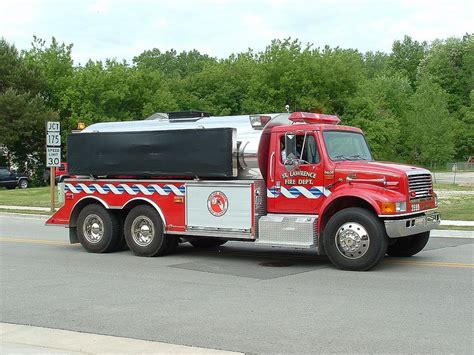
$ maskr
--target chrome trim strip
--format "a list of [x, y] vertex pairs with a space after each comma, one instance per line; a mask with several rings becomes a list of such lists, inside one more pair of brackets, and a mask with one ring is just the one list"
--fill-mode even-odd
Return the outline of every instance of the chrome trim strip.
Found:
[[375, 179], [363, 179], [347, 177], [346, 180], [349, 183], [354, 183], [352, 182], [359, 183], [380, 183], [384, 185], [385, 187], [386, 183], [386, 179], [385, 178]]
[[273, 172], [274, 168], [274, 164], [275, 152], [272, 152], [270, 159], [270, 179], [273, 183], [274, 179], [274, 175]]
[[429, 170], [421, 168], [417, 168], [415, 169], [414, 169], [406, 171], [407, 176], [413, 175], [424, 174], [428, 174], [432, 175], [432, 174]]
[[111, 209], [111, 208], [106, 202], [99, 198], [95, 196], [91, 195], [88, 195], [81, 198], [81, 199], [76, 202], [71, 210], [71, 211], [75, 211], [74, 210], [78, 203], [79, 203], [85, 199], [94, 199], [98, 201], [107, 209]]
[[153, 201], [149, 199], [142, 197], [137, 197], [127, 201], [122, 207], [118, 207], [121, 209], [124, 209], [127, 205], [134, 201], [141, 200], [139, 201], [144, 201], [150, 203], [156, 210], [159, 214], [162, 219], [163, 224], [163, 228], [166, 234], [166, 232], [167, 226], [165, 217], [162, 211], [158, 205]]
[[408, 216], [430, 212], [437, 211], [438, 209], [438, 207], [436, 207], [436, 208], [424, 210], [417, 211], [408, 213], [400, 214], [392, 215], [394, 214], [388, 215], [382, 215], [384, 214], [378, 215], [378, 217], [385, 218], [392, 218]]
[[192, 236], [202, 236], [213, 237], [235, 239], [240, 239], [255, 240], [255, 238], [251, 235], [250, 231], [246, 233], [242, 232], [237, 232], [222, 230], [218, 231], [199, 229], [201, 230], [190, 230], [188, 229], [184, 232], [165, 232], [171, 234], [180, 234]]

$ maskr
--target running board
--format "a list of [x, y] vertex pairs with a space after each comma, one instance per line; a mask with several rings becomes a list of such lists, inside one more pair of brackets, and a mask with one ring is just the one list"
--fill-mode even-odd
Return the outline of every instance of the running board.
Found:
[[256, 244], [281, 247], [300, 248], [305, 249], [317, 247], [318, 240], [317, 235], [317, 221], [318, 217], [314, 215], [299, 215], [277, 214], [269, 214], [260, 218], [258, 222], [258, 238]]

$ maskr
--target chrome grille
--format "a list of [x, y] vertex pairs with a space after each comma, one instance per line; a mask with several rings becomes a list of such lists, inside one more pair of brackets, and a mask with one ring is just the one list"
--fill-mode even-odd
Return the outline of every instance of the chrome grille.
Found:
[[[432, 190], [432, 179], [431, 174], [416, 174], [412, 175], [408, 175], [409, 186], [410, 200], [425, 198], [430, 198]], [[412, 191], [416, 193], [415, 197], [411, 196]]]

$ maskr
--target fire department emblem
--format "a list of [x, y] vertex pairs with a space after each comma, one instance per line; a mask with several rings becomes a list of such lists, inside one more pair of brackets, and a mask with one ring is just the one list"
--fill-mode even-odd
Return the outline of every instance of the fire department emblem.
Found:
[[215, 191], [210, 194], [208, 198], [207, 205], [209, 212], [214, 216], [219, 217], [223, 215], [227, 212], [228, 206], [228, 199], [226, 195], [222, 192], [220, 191]]

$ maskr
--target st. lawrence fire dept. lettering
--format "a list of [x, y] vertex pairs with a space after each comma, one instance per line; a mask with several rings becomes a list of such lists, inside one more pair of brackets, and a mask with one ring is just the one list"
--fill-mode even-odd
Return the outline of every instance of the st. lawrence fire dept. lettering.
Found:
[[[285, 184], [288, 185], [313, 185], [313, 181], [316, 177], [316, 173], [312, 172], [297, 170], [294, 171], [286, 172], [282, 174], [282, 180], [283, 178]], [[308, 177], [305, 179], [300, 178], [298, 179], [293, 177]]]

